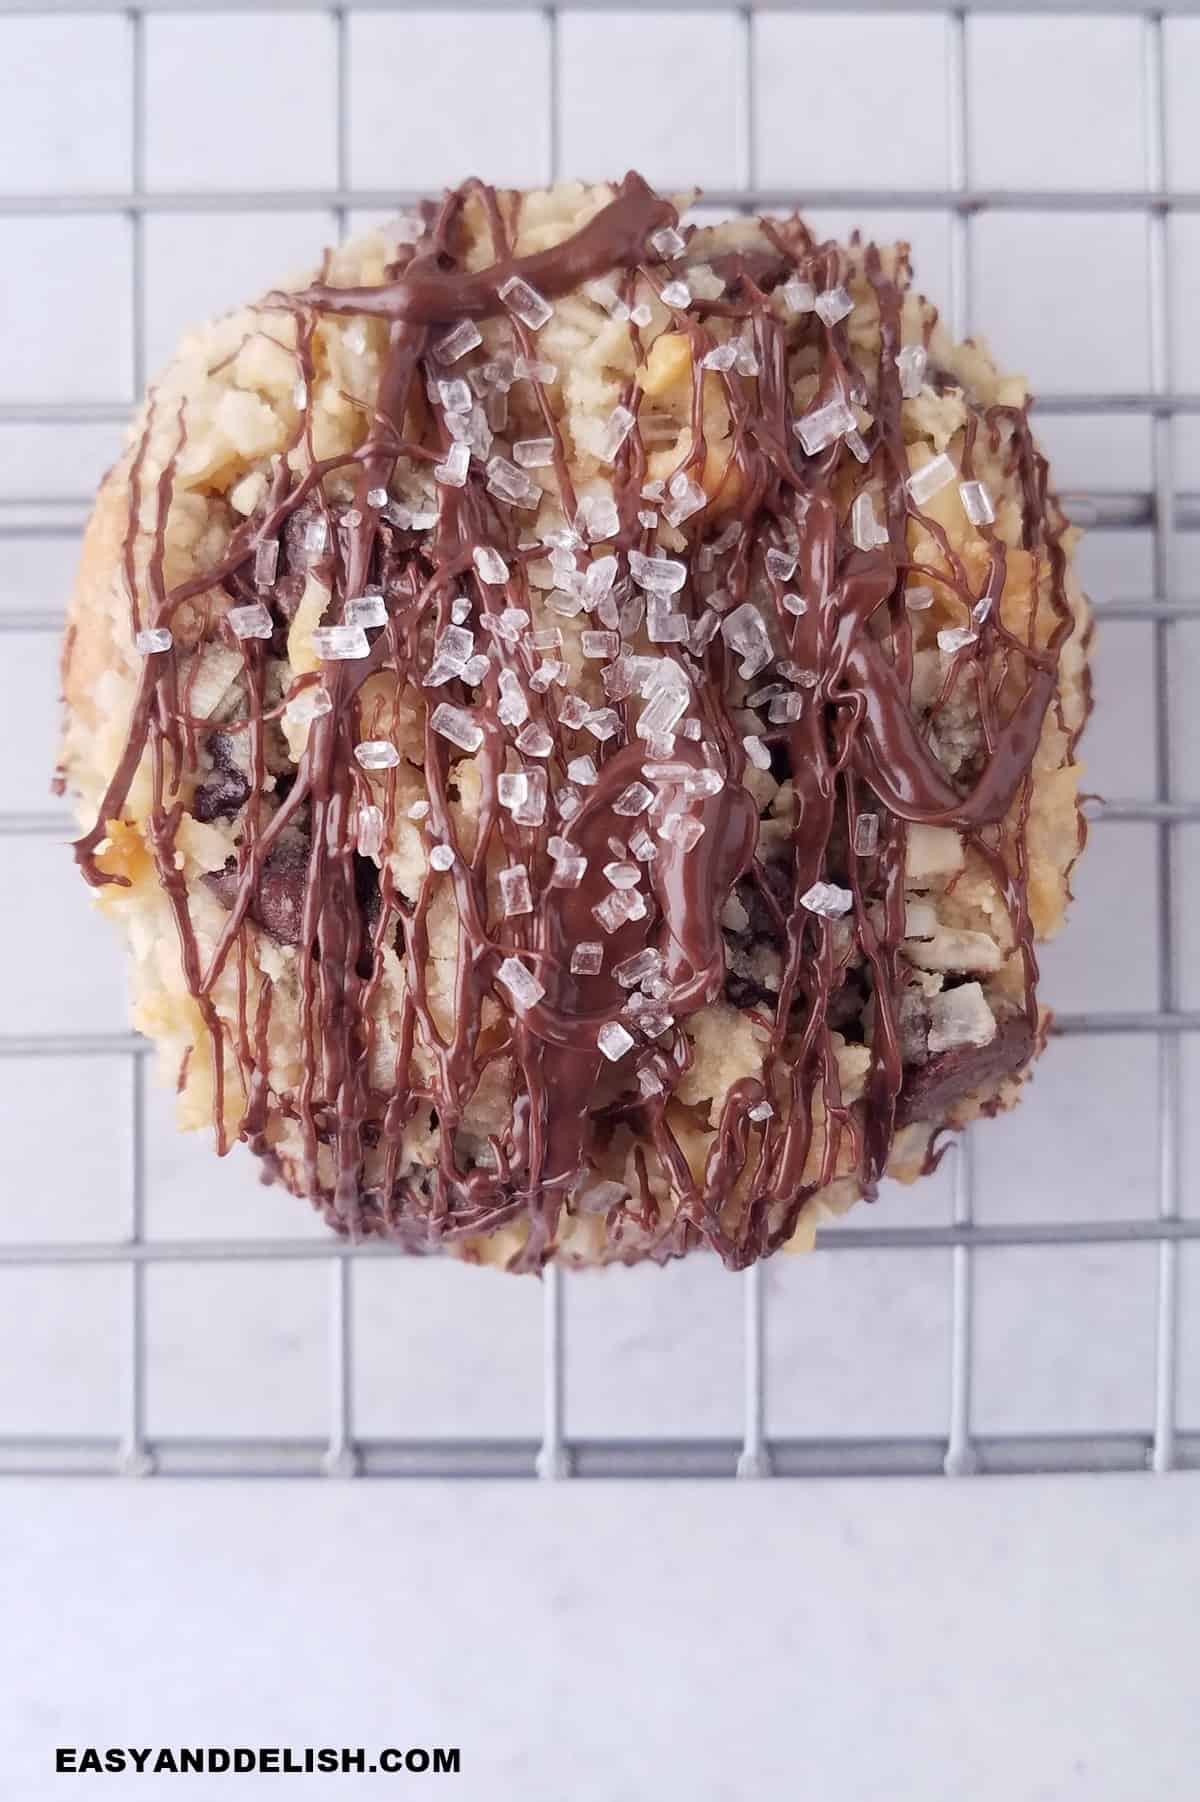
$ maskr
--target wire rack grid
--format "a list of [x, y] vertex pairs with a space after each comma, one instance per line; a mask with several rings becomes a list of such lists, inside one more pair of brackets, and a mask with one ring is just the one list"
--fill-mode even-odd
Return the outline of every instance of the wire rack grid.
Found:
[[[818, 1241], [826, 1251], [940, 1249], [950, 1253], [949, 1416], [942, 1435], [809, 1439], [768, 1436], [766, 1409], [766, 1287], [761, 1266], [742, 1277], [744, 1349], [743, 1431], [739, 1439], [571, 1439], [566, 1430], [566, 1341], [572, 1279], [551, 1268], [543, 1282], [543, 1424], [540, 1438], [378, 1440], [356, 1435], [353, 1414], [352, 1261], [392, 1256], [386, 1249], [310, 1239], [165, 1240], [146, 1236], [145, 1044], [130, 1034], [0, 1036], [0, 1059], [125, 1057], [131, 1070], [131, 1168], [125, 1236], [117, 1241], [0, 1244], [0, 1266], [118, 1265], [125, 1273], [123, 1427], [118, 1436], [0, 1436], [0, 1471], [48, 1473], [481, 1476], [771, 1476], [1200, 1468], [1200, 1435], [1177, 1427], [1181, 1241], [1200, 1237], [1200, 1219], [1186, 1217], [1180, 1201], [1181, 1040], [1200, 1026], [1200, 1015], [1181, 1006], [1176, 828], [1200, 820], [1200, 802], [1182, 799], [1176, 784], [1167, 675], [1173, 632], [1180, 621], [1200, 619], [1200, 600], [1178, 592], [1174, 534], [1200, 529], [1200, 495], [1179, 492], [1173, 470], [1173, 423], [1200, 410], [1200, 397], [1173, 384], [1170, 353], [1169, 222], [1173, 214], [1200, 211], [1200, 195], [1170, 186], [1163, 11], [1140, 14], [1146, 175], [1145, 186], [1108, 192], [991, 190], [974, 185], [969, 157], [967, 35], [973, 13], [1005, 9], [946, 10], [948, 182], [941, 188], [778, 191], [759, 185], [748, 123], [728, 190], [705, 193], [708, 204], [750, 209], [787, 205], [937, 210], [950, 222], [950, 320], [960, 333], [971, 323], [972, 221], [994, 211], [1127, 214], [1144, 220], [1147, 244], [1149, 385], [1144, 391], [1050, 394], [1039, 401], [1041, 413], [1142, 415], [1151, 422], [1150, 488], [1072, 496], [1074, 516], [1096, 530], [1149, 528], [1153, 536], [1152, 594], [1100, 605], [1102, 616], [1150, 625], [1154, 682], [1153, 793], [1096, 806], [1098, 822], [1141, 822], [1154, 831], [1158, 879], [1156, 1004], [1151, 1010], [1060, 1015], [1057, 1033], [1152, 1035], [1157, 1048], [1156, 1214], [1150, 1218], [977, 1225], [971, 1135], [955, 1149], [953, 1221], [942, 1226], [889, 1225], [824, 1231]], [[1136, 1242], [1152, 1243], [1158, 1256], [1154, 1418], [1142, 1432], [986, 1435], [972, 1430], [973, 1266], [986, 1249]], [[315, 1260], [329, 1269], [329, 1422], [322, 1440], [276, 1437], [191, 1440], [152, 1438], [147, 1429], [146, 1272], [152, 1263]], [[347, 40], [349, 11], [398, 10], [366, 0], [351, 10], [294, 0], [277, 9], [261, 0], [247, 11], [317, 12], [331, 19], [337, 60], [336, 188], [305, 191], [151, 193], [145, 182], [146, 17], [149, 13], [199, 11], [186, 0], [146, 0], [122, 11], [130, 32], [133, 112], [130, 185], [117, 193], [0, 196], [0, 221], [23, 215], [103, 213], [127, 219], [132, 247], [132, 372], [134, 393], [146, 378], [145, 222], [156, 210], [247, 213], [324, 208], [343, 226], [353, 211], [393, 206], [414, 196], [352, 187], [348, 149]], [[125, 409], [105, 403], [0, 403], [0, 424], [118, 423]], [[80, 525], [52, 501], [30, 500], [17, 519], [0, 512], [0, 536], [70, 536]], [[551, 168], [557, 168], [561, 121], [558, 8], [541, 11], [547, 63]], [[743, 120], [754, 118], [756, 8], [737, 11]], [[0, 814], [0, 834], [62, 835], [61, 815]], [[0, 615], [0, 629], [53, 633], [60, 616], [27, 609]], [[113, 12], [71, 0], [0, 12]]]

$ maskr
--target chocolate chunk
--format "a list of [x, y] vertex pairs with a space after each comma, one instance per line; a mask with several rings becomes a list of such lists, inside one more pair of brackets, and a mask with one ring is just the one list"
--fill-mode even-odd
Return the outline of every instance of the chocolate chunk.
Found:
[[914, 1120], [939, 1120], [949, 1109], [982, 1086], [1020, 1071], [1034, 1053], [1035, 1036], [1024, 1015], [1001, 1022], [994, 1038], [987, 1045], [957, 1047], [932, 1056], [925, 1065], [908, 1068], [897, 1104], [896, 1125], [905, 1125]]
[[729, 297], [737, 297], [746, 277], [762, 291], [768, 292], [787, 279], [793, 268], [791, 262], [777, 251], [750, 247], [715, 256], [711, 261], [711, 268], [726, 281]]
[[[249, 908], [250, 917], [281, 944], [298, 945], [300, 941], [305, 888], [310, 852], [307, 840], [296, 837], [282, 843], [268, 854]], [[235, 863], [232, 858], [222, 871], [206, 874], [205, 881], [226, 907], [232, 908], [238, 893], [239, 879]]]
[[232, 819], [244, 804], [250, 792], [250, 783], [239, 770], [217, 767], [210, 778], [195, 789], [191, 810], [193, 817], [206, 824], [218, 819]]
[[305, 545], [305, 534], [310, 523], [320, 515], [321, 509], [314, 499], [305, 499], [288, 517], [279, 536], [281, 549], [278, 573], [269, 598], [274, 611], [290, 622], [295, 616], [306, 585], [311, 557]]

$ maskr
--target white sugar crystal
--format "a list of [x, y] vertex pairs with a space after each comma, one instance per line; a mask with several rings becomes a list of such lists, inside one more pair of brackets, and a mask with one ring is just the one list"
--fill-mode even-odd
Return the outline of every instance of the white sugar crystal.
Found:
[[490, 668], [489, 658], [484, 653], [476, 653], [463, 664], [460, 674], [462, 680], [469, 685], [478, 686], [486, 677]]
[[783, 595], [783, 605], [785, 610], [797, 617], [803, 616], [808, 611], [808, 602], [797, 593], [790, 591]]
[[605, 309], [611, 318], [619, 322], [625, 322], [629, 316], [629, 308], [620, 297], [611, 282], [603, 280], [593, 280], [583, 284], [582, 291], [586, 297]]
[[620, 640], [617, 633], [609, 631], [584, 630], [580, 636], [580, 644], [583, 656], [588, 659], [609, 659], [616, 656], [620, 648]]
[[906, 482], [907, 489], [916, 506], [921, 506], [953, 480], [956, 473], [954, 465], [946, 453], [939, 453], [911, 475]]
[[973, 624], [977, 626], [984, 624], [991, 614], [993, 609], [993, 598], [989, 595], [985, 595], [978, 600], [971, 609], [971, 619]]
[[308, 404], [308, 392], [306, 380], [299, 380], [294, 384], [292, 392], [293, 404], [298, 411], [304, 411]]
[[429, 802], [420, 800], [411, 804], [406, 810], [407, 817], [415, 821], [423, 820], [428, 816], [431, 810]]
[[484, 363], [480, 373], [487, 383], [506, 393], [517, 377], [516, 362], [507, 352], [502, 352], [499, 356]]
[[584, 609], [584, 603], [580, 596], [560, 590], [555, 590], [549, 594], [548, 604], [553, 611], [562, 617], [570, 618], [577, 617]]
[[642, 1096], [648, 1099], [664, 1093], [664, 1085], [658, 1073], [649, 1065], [638, 1069], [637, 1075], [639, 1090]]
[[812, 311], [816, 304], [816, 290], [814, 284], [793, 274], [783, 286], [782, 292], [785, 303], [792, 312], [799, 315]]
[[532, 330], [538, 330], [545, 325], [552, 315], [553, 309], [544, 297], [536, 289], [516, 275], [508, 278], [498, 289], [498, 297], [510, 312]]
[[506, 917], [528, 914], [532, 911], [533, 904], [532, 893], [527, 867], [524, 863], [508, 866], [499, 872], [498, 879], [503, 910]]
[[472, 655], [474, 648], [474, 633], [464, 626], [451, 625], [442, 632], [436, 642], [436, 650], [438, 655], [451, 661], [461, 668]]
[[525, 799], [515, 805], [512, 810], [514, 822], [523, 826], [541, 826], [545, 819], [548, 791], [547, 777], [544, 768], [534, 766], [525, 772], [529, 784]]
[[545, 993], [544, 985], [516, 958], [511, 956], [502, 961], [497, 971], [497, 979], [508, 992], [515, 1007], [521, 1012], [532, 1007], [542, 999]]
[[676, 280], [666, 283], [661, 292], [661, 298], [666, 306], [676, 309], [685, 309], [690, 305], [692, 298], [691, 290], [686, 282], [681, 280]]
[[684, 794], [693, 798], [710, 797], [722, 791], [726, 782], [719, 771], [710, 767], [690, 772], [683, 782]]
[[513, 359], [512, 372], [515, 379], [526, 379], [535, 383], [553, 383], [556, 379], [559, 372], [556, 364], [540, 359], [527, 359], [521, 354]]
[[522, 725], [529, 717], [529, 707], [518, 677], [513, 670], [503, 669], [499, 675], [500, 700], [497, 711], [500, 722], [506, 726], [515, 727]]
[[522, 729], [516, 739], [516, 746], [527, 755], [540, 758], [549, 756], [553, 748], [553, 739], [550, 733], [538, 723], [530, 721]]
[[722, 620], [721, 631], [730, 648], [742, 658], [740, 673], [747, 679], [758, 673], [771, 661], [772, 651], [770, 639], [762, 614], [752, 603], [743, 602]]
[[994, 506], [988, 491], [982, 482], [974, 481], [962, 482], [958, 488], [963, 507], [969, 521], [976, 526], [994, 523], [996, 516]]
[[699, 841], [706, 831], [703, 823], [691, 816], [682, 812], [669, 812], [664, 818], [657, 828], [657, 834], [660, 839], [675, 845], [684, 852], [691, 850]]
[[846, 446], [859, 463], [866, 464], [869, 460], [869, 451], [860, 433], [856, 429], [846, 433], [844, 441]]
[[258, 639], [267, 639], [272, 636], [273, 628], [272, 616], [266, 606], [260, 602], [231, 607], [225, 616], [234, 634], [239, 640]]
[[369, 505], [376, 510], [381, 510], [387, 507], [390, 497], [386, 487], [378, 486], [368, 490], [366, 498]]
[[648, 636], [655, 643], [687, 643], [689, 638], [689, 625], [685, 615], [670, 608], [662, 597], [652, 594], [646, 609], [646, 620]]
[[455, 624], [462, 625], [469, 619], [472, 611], [472, 605], [470, 599], [465, 596], [459, 596], [451, 604], [451, 619]]
[[475, 568], [481, 580], [490, 585], [499, 585], [509, 580], [509, 569], [507, 564], [497, 551], [488, 546], [476, 546], [472, 554]]
[[856, 427], [855, 415], [843, 399], [837, 398], [822, 406], [811, 411], [795, 422], [793, 428], [807, 455], [815, 455]]
[[853, 842], [853, 848], [856, 855], [864, 857], [873, 855], [877, 848], [879, 837], [879, 818], [877, 814], [864, 812], [856, 818]]
[[645, 764], [645, 772], [657, 785], [681, 783], [692, 774], [692, 767], [689, 763], [668, 761], [652, 761]]
[[632, 890], [620, 891], [614, 890], [590, 910], [606, 934], [611, 934], [632, 919], [643, 917], [645, 912], [645, 904], [640, 894]]
[[355, 748], [355, 757], [360, 766], [367, 770], [381, 770], [396, 767], [400, 761], [399, 753], [393, 744], [386, 740], [366, 740], [359, 743]]
[[788, 661], [787, 666], [781, 665], [781, 670], [790, 681], [805, 689], [813, 689], [819, 685], [820, 677], [816, 671]]
[[620, 792], [613, 804], [613, 813], [621, 817], [633, 817], [643, 812], [653, 799], [652, 791], [642, 782], [633, 782]]
[[748, 706], [759, 706], [787, 692], [785, 685], [779, 682], [773, 682], [747, 695], [746, 700]]
[[584, 496], [580, 499], [577, 520], [578, 527], [589, 542], [600, 542], [611, 538], [620, 530], [620, 517], [615, 501], [609, 496], [598, 494]]
[[689, 648], [694, 656], [700, 656], [712, 641], [720, 627], [720, 615], [710, 608], [705, 610], [697, 619], [692, 626], [689, 637]]
[[927, 1049], [932, 1054], [962, 1046], [982, 1046], [994, 1039], [997, 1029], [996, 1022], [979, 983], [973, 981], [945, 991], [932, 997], [929, 1005], [930, 1021]]
[[285, 716], [291, 724], [304, 724], [329, 713], [332, 708], [331, 698], [322, 686], [311, 686], [304, 689], [286, 704]]
[[747, 1117], [756, 1122], [761, 1122], [773, 1117], [775, 1110], [771, 1103], [764, 1100], [759, 1102], [749, 1109]]
[[929, 586], [914, 586], [906, 589], [905, 594], [905, 604], [911, 611], [922, 611], [931, 608], [934, 602], [934, 592]]
[[773, 547], [766, 551], [765, 564], [768, 575], [781, 583], [790, 580], [796, 570], [797, 558], [795, 554]]
[[816, 296], [814, 307], [818, 315], [826, 325], [831, 327], [852, 312], [854, 303], [845, 287], [841, 285], [822, 291]]
[[939, 630], [937, 637], [938, 648], [948, 655], [952, 655], [977, 641], [977, 634], [974, 629], [965, 627], [952, 627]]
[[859, 550], [868, 551], [888, 542], [887, 528], [877, 518], [873, 496], [866, 492], [861, 492], [855, 497], [851, 511], [851, 530], [854, 543]]
[[437, 871], [444, 872], [452, 868], [455, 861], [454, 851], [448, 845], [435, 845], [430, 853], [430, 864]]
[[683, 720], [679, 728], [680, 733], [684, 738], [698, 743], [704, 735], [701, 721], [693, 716]]
[[303, 544], [306, 552], [310, 557], [319, 556], [326, 548], [328, 537], [327, 522], [324, 517], [310, 519], [305, 528]]
[[748, 325], [737, 342], [736, 369], [742, 376], [757, 376], [759, 372], [759, 362], [753, 346], [751, 329]]
[[662, 259], [669, 260], [681, 255], [685, 248], [685, 240], [678, 230], [670, 226], [664, 226], [650, 234], [649, 243]]
[[431, 724], [434, 731], [467, 752], [475, 752], [483, 745], [484, 734], [468, 711], [445, 703], [440, 703], [431, 715]]
[[530, 785], [528, 776], [524, 771], [513, 773], [500, 773], [497, 782], [497, 793], [500, 804], [511, 811], [527, 801]]
[[687, 575], [686, 564], [667, 558], [649, 557], [635, 550], [629, 552], [630, 572], [635, 582], [646, 591], [668, 597], [678, 592], [684, 585]]
[[803, 711], [803, 697], [799, 694], [792, 692], [771, 701], [768, 714], [770, 722], [774, 724], [787, 724], [796, 722], [800, 718]]
[[426, 687], [438, 687], [461, 676], [462, 665], [453, 660], [435, 656], [422, 680], [422, 685]]
[[444, 486], [463, 487], [468, 479], [471, 457], [470, 447], [467, 442], [461, 440], [453, 442], [446, 454], [444, 461], [434, 466], [433, 473], [435, 481]]
[[603, 742], [615, 736], [620, 728], [620, 720], [615, 710], [610, 708], [590, 710], [582, 723], [588, 732], [599, 741]]
[[526, 469], [549, 466], [553, 463], [555, 445], [553, 437], [517, 440], [513, 445], [513, 455], [517, 464]]
[[915, 398], [919, 395], [925, 379], [927, 364], [927, 353], [924, 346], [915, 344], [903, 347], [897, 355], [897, 365], [900, 379], [901, 393], [904, 398]]
[[670, 735], [687, 709], [689, 697], [687, 690], [662, 689], [651, 699], [638, 720], [636, 730], [638, 736], [653, 745], [660, 737]]
[[470, 414], [473, 406], [473, 397], [468, 383], [460, 378], [456, 378], [449, 380], [440, 380], [437, 384], [437, 393], [443, 407], [448, 414]]
[[487, 464], [488, 491], [498, 498], [512, 504], [531, 506], [539, 503], [541, 496], [541, 490], [528, 474], [504, 457], [494, 455]]
[[646, 608], [645, 600], [641, 592], [633, 592], [618, 610], [617, 623], [622, 634], [627, 638], [635, 637], [645, 619]]
[[706, 353], [701, 360], [701, 368], [719, 371], [727, 371], [733, 368], [738, 358], [738, 346], [736, 341], [731, 340], [715, 346]]
[[602, 969], [604, 957], [604, 947], [600, 941], [580, 941], [573, 949], [570, 961], [570, 972], [576, 974], [596, 974]]
[[771, 763], [770, 753], [769, 749], [761, 737], [754, 735], [746, 735], [742, 741], [749, 761], [761, 770], [769, 770]]
[[486, 614], [481, 621], [482, 629], [501, 639], [509, 645], [515, 645], [523, 632], [530, 623], [530, 616], [524, 609], [508, 607], [494, 613]]
[[671, 526], [677, 527], [685, 520], [705, 507], [707, 503], [707, 494], [700, 484], [680, 473], [671, 480], [671, 500], [663, 507], [663, 516]]
[[657, 848], [653, 840], [644, 828], [639, 827], [630, 837], [629, 848], [634, 857], [640, 862], [647, 863], [653, 861], [657, 855]]
[[311, 634], [312, 647], [319, 658], [331, 661], [365, 658], [369, 653], [369, 646], [364, 629], [359, 625], [333, 625], [313, 627]]
[[567, 773], [572, 781], [584, 787], [594, 786], [598, 780], [599, 774], [595, 761], [590, 755], [582, 755], [570, 760], [567, 765]]
[[346, 625], [359, 626], [364, 628], [377, 628], [386, 625], [388, 617], [386, 605], [382, 595], [378, 593], [371, 593], [349, 599], [346, 603], [344, 621]]
[[552, 881], [554, 887], [577, 888], [582, 884], [587, 872], [588, 865], [586, 857], [569, 850], [567, 853], [556, 858]]
[[603, 874], [612, 887], [619, 890], [633, 889], [638, 885], [641, 873], [636, 864], [620, 861], [614, 861], [603, 866]]
[[135, 638], [135, 648], [143, 657], [171, 649], [173, 641], [173, 635], [167, 627], [140, 629]]
[[257, 586], [268, 587], [274, 583], [278, 568], [280, 548], [278, 539], [269, 539], [259, 543], [256, 548], [254, 566], [254, 579]]
[[631, 309], [629, 317], [631, 321], [636, 327], [643, 329], [651, 324], [653, 319], [653, 312], [647, 303], [643, 302], [637, 304]]
[[617, 405], [603, 426], [596, 454], [602, 462], [613, 463], [636, 423], [634, 414], [623, 405]]
[[606, 1022], [597, 1032], [597, 1046], [608, 1061], [617, 1062], [633, 1047], [635, 1041], [630, 1033], [618, 1022]]
[[482, 336], [474, 320], [463, 320], [440, 339], [434, 350], [435, 358], [444, 365], [450, 365], [482, 343]]
[[800, 904], [812, 913], [829, 918], [841, 918], [853, 908], [853, 892], [831, 883], [818, 880], [800, 898]]
[[559, 718], [562, 724], [573, 729], [582, 726], [589, 711], [588, 703], [580, 696], [572, 693], [562, 698], [559, 708]]
[[614, 967], [613, 974], [617, 981], [622, 987], [631, 988], [642, 982], [643, 978], [657, 975], [662, 966], [662, 958], [660, 953], [652, 948], [646, 948]]
[[357, 815], [356, 838], [358, 853], [364, 857], [377, 857], [382, 850], [384, 837], [384, 815], [378, 806], [369, 804], [359, 807]]
[[363, 515], [355, 506], [345, 509], [341, 517], [341, 524], [347, 528], [356, 528], [362, 524]]

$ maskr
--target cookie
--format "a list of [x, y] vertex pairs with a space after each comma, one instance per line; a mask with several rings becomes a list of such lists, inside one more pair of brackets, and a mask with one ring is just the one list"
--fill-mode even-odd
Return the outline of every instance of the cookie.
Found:
[[186, 1128], [213, 1122], [219, 1150], [240, 1140], [338, 1230], [523, 1270], [715, 1250], [731, 1268], [810, 1239], [819, 1220], [931, 1164], [941, 1132], [1011, 1104], [1045, 1035], [1033, 943], [1059, 927], [1082, 843], [1076, 744], [1088, 710], [1088, 612], [1071, 564], [1074, 542], [1029, 426], [1027, 390], [973, 341], [957, 345], [911, 283], [907, 248], [820, 242], [798, 216], [681, 226], [677, 207], [631, 173], [619, 184], [510, 194], [473, 180], [407, 219], [328, 252], [316, 270], [190, 336], [150, 391], [89, 524], [65, 642], [63, 777], [80, 805], [79, 868], [131, 946], [134, 1025], [157, 1043]]

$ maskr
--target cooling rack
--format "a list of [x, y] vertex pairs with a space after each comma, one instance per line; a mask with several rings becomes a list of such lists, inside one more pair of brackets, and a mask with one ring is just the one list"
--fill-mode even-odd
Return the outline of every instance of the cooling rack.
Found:
[[[129, 1177], [124, 1234], [114, 1239], [0, 1243], [0, 1270], [116, 1265], [124, 1275], [122, 1424], [119, 1433], [0, 1432], [0, 1471], [40, 1473], [497, 1477], [794, 1477], [810, 1475], [1119, 1470], [1200, 1467], [1200, 1432], [1183, 1430], [1178, 1419], [1183, 1243], [1200, 1237], [1200, 1220], [1185, 1208], [1179, 1151], [1185, 1106], [1182, 1046], [1200, 1020], [1184, 1003], [1179, 828], [1200, 822], [1175, 746], [1169, 671], [1177, 629], [1200, 618], [1200, 602], [1181, 574], [1183, 536], [1200, 530], [1200, 497], [1176, 481], [1177, 428], [1200, 404], [1174, 377], [1171, 319], [1173, 220], [1200, 212], [1200, 192], [1173, 178], [1169, 17], [1190, 7], [1142, 12], [1093, 5], [1137, 23], [1145, 181], [1120, 188], [983, 187], [973, 178], [970, 34], [977, 19], [1008, 8], [931, 9], [945, 35], [945, 77], [929, 104], [944, 111], [946, 178], [941, 184], [782, 188], [759, 178], [755, 142], [756, 33], [785, 7], [734, 9], [692, 0], [687, 12], [730, 21], [740, 109], [727, 186], [707, 186], [705, 205], [752, 210], [791, 207], [937, 214], [947, 225], [950, 321], [961, 333], [973, 322], [972, 263], [978, 222], [990, 216], [1120, 218], [1144, 229], [1146, 318], [1148, 384], [1136, 389], [1074, 389], [1040, 396], [1039, 417], [1134, 417], [1148, 421], [1150, 484], [1128, 489], [1099, 488], [1068, 497], [1073, 518], [1099, 532], [1148, 530], [1153, 542], [1151, 592], [1098, 605], [1099, 621], [1139, 621], [1151, 636], [1153, 719], [1150, 792], [1093, 805], [1097, 833], [1117, 824], [1141, 824], [1154, 838], [1156, 989], [1152, 1008], [1060, 1014], [1055, 1033], [1152, 1040], [1156, 1058], [1155, 1209], [1148, 1217], [1095, 1218], [1064, 1207], [1061, 1220], [976, 1222], [976, 1158], [998, 1154], [967, 1136], [954, 1148], [952, 1218], [944, 1225], [872, 1224], [823, 1230], [817, 1242], [826, 1254], [943, 1252], [949, 1267], [948, 1414], [938, 1434], [800, 1437], [768, 1433], [767, 1286], [761, 1266], [739, 1278], [745, 1363], [741, 1435], [723, 1438], [584, 1436], [567, 1434], [568, 1345], [573, 1287], [579, 1279], [550, 1269], [542, 1284], [542, 1433], [467, 1440], [453, 1431], [408, 1438], [367, 1437], [354, 1427], [354, 1265], [397, 1254], [315, 1238], [164, 1239], [147, 1233], [146, 1044], [127, 1033], [11, 1033], [0, 1037], [0, 1060], [68, 1059], [82, 1089], [94, 1059], [126, 1059], [130, 1070]], [[141, 391], [149, 359], [145, 289], [147, 224], [158, 215], [323, 213], [341, 225], [417, 196], [353, 180], [350, 41], [356, 19], [412, 9], [370, 0], [346, 9], [296, 0], [225, 7], [156, 0], [118, 9], [71, 0], [66, 5], [0, 6], [0, 15], [117, 19], [128, 36], [129, 181], [114, 192], [0, 193], [0, 234], [16, 222], [97, 216], [125, 221], [129, 242], [129, 395]], [[1157, 1260], [1153, 1403], [1143, 1428], [1093, 1432], [979, 1431], [972, 1417], [977, 1259], [995, 1250], [1146, 1242]], [[323, 18], [332, 52], [332, 186], [241, 188], [151, 185], [147, 168], [147, 35], [158, 15], [191, 13], [219, 31], [221, 13]], [[316, 1262], [328, 1272], [328, 1431], [318, 1438], [285, 1434], [195, 1438], [148, 1431], [146, 1281], [152, 1265]], [[560, 168], [565, 119], [561, 40], [566, 7], [521, 12], [545, 62], [546, 175]], [[0, 505], [0, 539], [69, 540], [81, 529], [83, 501], [64, 507], [61, 494], [26, 494]], [[111, 426], [115, 437], [128, 403], [80, 400], [0, 400], [0, 427]], [[20, 811], [0, 815], [0, 835], [11, 844], [66, 835], [61, 814]], [[0, 629], [10, 640], [59, 631], [60, 612], [24, 606], [0, 612]], [[808, 6], [807, 13], [838, 11], [869, 53], [870, 17], [900, 7]], [[413, 61], [437, 56], [437, 15], [423, 13]], [[803, 82], [798, 85], [798, 129], [803, 129]]]

